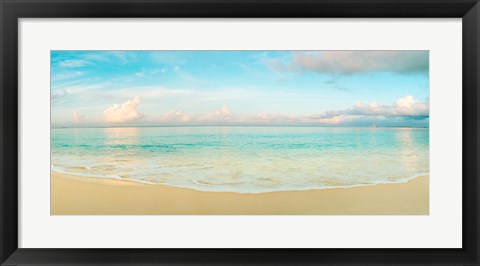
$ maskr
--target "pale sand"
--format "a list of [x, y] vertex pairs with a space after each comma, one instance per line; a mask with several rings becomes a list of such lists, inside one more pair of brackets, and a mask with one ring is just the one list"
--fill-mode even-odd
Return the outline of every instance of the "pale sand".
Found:
[[158, 185], [151, 185], [119, 180], [90, 178], [73, 176], [52, 171], [51, 186], [51, 215], [157, 215], [182, 214], [263, 214], [267, 215], [276, 214], [322, 214], [349, 215], [354, 214], [429, 215], [429, 176], [424, 176], [413, 179], [406, 183], [376, 185], [363, 187], [263, 193], [259, 194], [245, 194], [221, 192], [208, 192]]

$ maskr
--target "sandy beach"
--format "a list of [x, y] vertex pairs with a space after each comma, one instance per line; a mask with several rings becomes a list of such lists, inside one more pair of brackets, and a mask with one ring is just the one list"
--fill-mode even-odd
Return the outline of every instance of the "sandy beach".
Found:
[[242, 214], [285, 215], [290, 214], [303, 215], [307, 214], [342, 215], [429, 215], [429, 185], [428, 176], [422, 176], [411, 180], [405, 183], [376, 185], [363, 187], [296, 191], [275, 192], [255, 194], [246, 194], [223, 192], [208, 192], [158, 185], [151, 185], [121, 180], [80, 177], [51, 171], [51, 215], [190, 215], [194, 214], [209, 215], [238, 215]]

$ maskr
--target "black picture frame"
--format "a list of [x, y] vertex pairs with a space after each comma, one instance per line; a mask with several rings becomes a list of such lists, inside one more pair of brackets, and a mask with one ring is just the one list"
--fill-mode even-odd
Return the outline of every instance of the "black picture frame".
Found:
[[[418, 265], [422, 264], [437, 265], [479, 265], [479, 174], [478, 148], [479, 126], [479, 93], [480, 5], [477, 0], [257, 0], [120, 0], [116, 1], [100, 0], [0, 0], [1, 28], [1, 65], [0, 78], [1, 82], [0, 97], [1, 105], [0, 134], [0, 183], [1, 187], [0, 198], [0, 265], [244, 265], [288, 265], [336, 265], [343, 264]], [[462, 106], [463, 118], [463, 195], [463, 218], [462, 226], [463, 248], [455, 249], [30, 249], [18, 248], [18, 141], [18, 18], [54, 18], [103, 18], [167, 17], [188, 18], [192, 17], [251, 18], [304, 18], [308, 17], [367, 18], [462, 18], [463, 66]]]

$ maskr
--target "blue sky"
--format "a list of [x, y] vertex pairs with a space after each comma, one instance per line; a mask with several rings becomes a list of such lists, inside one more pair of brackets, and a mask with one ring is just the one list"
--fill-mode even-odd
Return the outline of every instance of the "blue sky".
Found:
[[428, 51], [51, 51], [51, 88], [52, 126], [126, 126], [159, 125], [312, 125], [326, 126], [368, 126], [374, 123], [385, 126], [428, 126], [429, 102]]

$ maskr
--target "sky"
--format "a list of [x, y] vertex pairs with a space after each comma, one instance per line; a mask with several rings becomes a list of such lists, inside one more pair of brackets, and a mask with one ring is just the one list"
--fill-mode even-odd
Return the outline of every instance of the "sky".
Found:
[[210, 125], [360, 126], [392, 126], [429, 127], [429, 51], [51, 51], [51, 109], [52, 127], [129, 126]]

